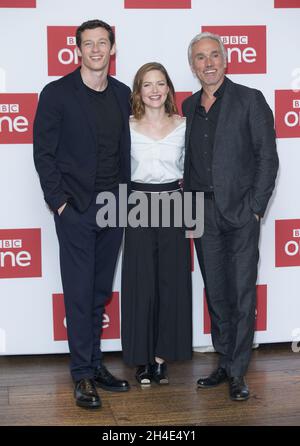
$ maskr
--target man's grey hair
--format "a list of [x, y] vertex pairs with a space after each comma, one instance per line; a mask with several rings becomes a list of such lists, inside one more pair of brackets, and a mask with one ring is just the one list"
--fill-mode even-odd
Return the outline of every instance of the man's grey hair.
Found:
[[192, 62], [193, 64], [192, 57], [192, 48], [194, 44], [203, 39], [211, 39], [217, 41], [219, 44], [222, 56], [225, 62], [227, 61], [227, 53], [224, 45], [219, 35], [208, 32], [203, 32], [201, 33], [196, 35], [191, 41], [188, 48], [188, 58], [190, 66], [192, 67]]

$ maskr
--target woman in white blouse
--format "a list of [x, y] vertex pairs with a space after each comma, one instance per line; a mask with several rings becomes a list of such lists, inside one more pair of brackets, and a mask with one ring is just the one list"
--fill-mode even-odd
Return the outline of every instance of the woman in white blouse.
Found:
[[[138, 382], [143, 385], [150, 385], [152, 380], [160, 384], [169, 383], [166, 362], [190, 359], [192, 352], [192, 307], [190, 250], [189, 239], [185, 238], [184, 227], [162, 227], [161, 221], [159, 227], [127, 227], [125, 233], [122, 275], [122, 346], [125, 363], [138, 368], [135, 375]], [[130, 120], [131, 137], [132, 141], [131, 158], [132, 190], [146, 194], [149, 204], [152, 194], [169, 194], [173, 191], [181, 191], [180, 182], [183, 176], [185, 128], [185, 118], [180, 117], [177, 111], [174, 88], [167, 72], [161, 64], [154, 62], [143, 65], [136, 74], [133, 85], [132, 104], [133, 115]], [[175, 213], [171, 211], [171, 222]]]

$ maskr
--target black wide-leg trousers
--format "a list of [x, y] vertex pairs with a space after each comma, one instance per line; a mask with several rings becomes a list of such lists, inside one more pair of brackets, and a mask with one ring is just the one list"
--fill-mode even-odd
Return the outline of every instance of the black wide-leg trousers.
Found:
[[156, 356], [168, 361], [192, 359], [192, 298], [190, 248], [190, 240], [185, 237], [185, 228], [171, 227], [127, 227], [125, 233], [122, 273], [122, 346], [124, 361], [131, 366], [136, 366], [154, 363]]

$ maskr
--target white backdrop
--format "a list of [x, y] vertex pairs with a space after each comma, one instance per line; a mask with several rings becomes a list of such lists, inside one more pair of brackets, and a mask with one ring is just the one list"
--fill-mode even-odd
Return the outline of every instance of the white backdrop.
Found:
[[[300, 158], [299, 140], [300, 134], [300, 93], [292, 90], [300, 86], [299, 44], [300, 40], [300, 2], [296, 0], [277, 0], [276, 5], [287, 7], [274, 8], [274, 0], [192, 0], [190, 8], [178, 8], [184, 1], [161, 0], [176, 8], [125, 8], [125, 0], [86, 0], [80, 3], [69, 0], [36, 0], [36, 7], [15, 7], [35, 2], [28, 0], [0, 1], [0, 227], [0, 354], [26, 354], [68, 352], [64, 329], [61, 296], [52, 296], [62, 293], [58, 255], [58, 245], [52, 216], [45, 205], [32, 158], [31, 129], [37, 96], [45, 84], [60, 77], [47, 74], [51, 66], [70, 71], [76, 67], [67, 61], [74, 49], [71, 39], [63, 38], [59, 43], [58, 30], [50, 28], [47, 42], [47, 27], [76, 27], [87, 19], [98, 18], [114, 25], [117, 39], [116, 77], [131, 87], [134, 74], [141, 65], [150, 61], [158, 61], [165, 65], [173, 81], [177, 92], [196, 92], [200, 86], [188, 67], [186, 52], [190, 40], [205, 26], [246, 27], [243, 32], [237, 28], [222, 29], [222, 35], [231, 36], [230, 42], [244, 51], [245, 60], [238, 61], [238, 52], [232, 52], [232, 72], [228, 75], [233, 81], [262, 90], [274, 113], [276, 100], [276, 119], [279, 132], [278, 147], [280, 166], [276, 189], [262, 224], [260, 247], [258, 325], [255, 338], [258, 343], [288, 341], [299, 334], [296, 329], [300, 326], [300, 280], [299, 276], [300, 256], [299, 238], [300, 234], [299, 172]], [[211, 345], [210, 335], [206, 333], [203, 300], [203, 284], [195, 255], [193, 278], [194, 347]], [[120, 266], [119, 262], [114, 285], [114, 295], [105, 320], [103, 350], [121, 350], [119, 335], [119, 315]], [[135, 3], [146, 6], [151, 2], [141, 0]], [[63, 64], [58, 60], [59, 48], [61, 53]], [[68, 28], [64, 36], [72, 37]], [[266, 56], [263, 48], [266, 41]]]

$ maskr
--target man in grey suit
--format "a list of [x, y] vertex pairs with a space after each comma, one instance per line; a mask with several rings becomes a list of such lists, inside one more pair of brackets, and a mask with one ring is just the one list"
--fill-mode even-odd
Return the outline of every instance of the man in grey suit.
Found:
[[274, 187], [278, 166], [273, 115], [261, 92], [232, 82], [225, 76], [226, 64], [226, 51], [219, 36], [209, 33], [201, 33], [191, 41], [188, 52], [191, 69], [202, 85], [202, 89], [183, 102], [183, 113], [187, 119], [185, 171], [184, 176], [184, 187], [186, 191], [204, 191], [204, 235], [199, 239], [195, 239], [196, 250], [204, 282], [211, 321], [213, 346], [220, 355], [218, 367], [207, 377], [200, 378], [197, 383], [199, 388], [209, 388], [228, 380], [231, 399], [237, 401], [249, 399], [249, 390], [244, 378], [250, 361], [254, 332], [256, 297], [256, 287], [260, 222], [264, 214]]

